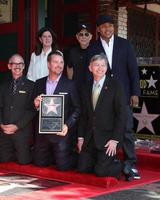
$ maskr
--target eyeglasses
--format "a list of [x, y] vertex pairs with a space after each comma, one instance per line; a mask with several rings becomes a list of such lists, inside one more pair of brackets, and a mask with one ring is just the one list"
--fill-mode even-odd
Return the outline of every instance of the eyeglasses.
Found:
[[24, 67], [24, 63], [13, 63], [13, 62], [8, 64], [12, 65], [12, 67], [18, 67], [23, 68]]
[[88, 37], [90, 34], [88, 33], [80, 33], [77, 35], [81, 37], [84, 36]]

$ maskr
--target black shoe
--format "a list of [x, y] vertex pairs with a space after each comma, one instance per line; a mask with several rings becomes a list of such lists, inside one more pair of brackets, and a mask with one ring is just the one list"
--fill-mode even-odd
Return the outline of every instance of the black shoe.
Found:
[[131, 168], [131, 172], [133, 176], [133, 179], [138, 180], [141, 178], [139, 173], [137, 169], [135, 168]]
[[137, 169], [135, 168], [128, 168], [128, 166], [125, 166], [124, 170], [123, 171], [125, 175], [126, 179], [126, 181], [137, 180], [139, 180], [141, 178], [139, 174]]

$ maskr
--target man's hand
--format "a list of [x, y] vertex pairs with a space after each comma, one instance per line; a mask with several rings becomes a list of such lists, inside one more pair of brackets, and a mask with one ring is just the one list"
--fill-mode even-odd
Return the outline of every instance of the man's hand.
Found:
[[134, 108], [138, 107], [139, 105], [139, 97], [137, 96], [131, 96], [130, 101], [130, 106]]
[[64, 123], [63, 130], [60, 132], [55, 134], [61, 136], [65, 136], [67, 134], [68, 130], [68, 126], [65, 124]]
[[119, 141], [114, 140], [110, 140], [106, 143], [105, 148], [106, 146], [106, 153], [108, 156], [112, 156], [116, 155], [116, 150], [118, 142]]
[[41, 98], [42, 93], [41, 95], [37, 96], [34, 100], [34, 104], [36, 109], [39, 109], [40, 103], [42, 100], [42, 96]]
[[18, 129], [18, 128], [15, 124], [11, 124], [5, 125], [1, 124], [1, 128], [5, 134], [14, 134]]
[[78, 138], [77, 146], [78, 152], [79, 153], [80, 153], [84, 142], [84, 138]]

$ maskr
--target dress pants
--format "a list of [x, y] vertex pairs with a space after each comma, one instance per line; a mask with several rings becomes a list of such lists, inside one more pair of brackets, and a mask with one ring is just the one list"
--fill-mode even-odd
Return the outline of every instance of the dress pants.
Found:
[[23, 134], [22, 132], [18, 132], [12, 135], [7, 135], [3, 133], [1, 133], [0, 140], [0, 162], [7, 162], [16, 161], [20, 164], [29, 164], [31, 161], [31, 157], [30, 146], [29, 142], [30, 138], [28, 134]]
[[[76, 155], [72, 153], [70, 142], [69, 144], [68, 138], [66, 139], [65, 137], [50, 135], [52, 136], [44, 135], [40, 135], [40, 134], [36, 136], [36, 139], [34, 153], [34, 164], [38, 166], [47, 166], [55, 163], [57, 169], [63, 171], [72, 169], [75, 165], [76, 159]], [[50, 137], [54, 137], [55, 138], [51, 140]]]
[[106, 151], [105, 147], [104, 150], [99, 150], [94, 146], [93, 137], [89, 144], [87, 147], [83, 148], [79, 156], [78, 167], [78, 171], [82, 173], [95, 173], [96, 175], [97, 176], [102, 177], [107, 176], [119, 178], [121, 171], [121, 164], [119, 160], [117, 160], [115, 156], [110, 156], [106, 155]]
[[126, 106], [127, 117], [127, 121], [126, 130], [124, 134], [123, 143], [124, 160], [124, 167], [127, 166], [129, 168], [134, 168], [137, 160], [136, 156], [135, 147], [135, 136], [133, 130], [133, 114], [131, 109], [130, 106]]

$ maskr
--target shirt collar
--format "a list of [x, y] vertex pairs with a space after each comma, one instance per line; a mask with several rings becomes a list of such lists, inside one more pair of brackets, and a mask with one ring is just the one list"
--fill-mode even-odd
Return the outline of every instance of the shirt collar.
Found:
[[[98, 82], [98, 83], [100, 86], [101, 89], [103, 85], [106, 77], [106, 75], [104, 75]], [[94, 79], [94, 87], [97, 83]]]
[[58, 83], [60, 78], [62, 75], [61, 73], [57, 78], [56, 80], [50, 80], [48, 75], [47, 79], [47, 83]]
[[[114, 39], [114, 33], [109, 40], [109, 47], [112, 43], [113, 45]], [[101, 38], [103, 37], [100, 37], [100, 39], [103, 45], [105, 43], [106, 45], [106, 41]]]

